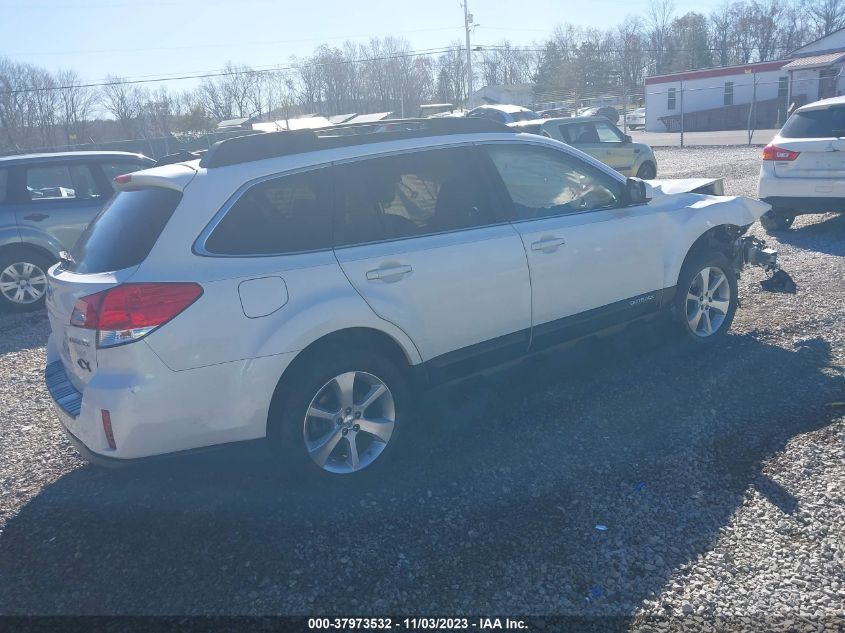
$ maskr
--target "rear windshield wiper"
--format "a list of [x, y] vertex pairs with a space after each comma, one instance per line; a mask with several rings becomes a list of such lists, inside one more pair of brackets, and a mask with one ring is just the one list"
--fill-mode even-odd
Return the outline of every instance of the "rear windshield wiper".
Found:
[[62, 264], [75, 265], [76, 263], [71, 254], [67, 251], [59, 251], [59, 259]]

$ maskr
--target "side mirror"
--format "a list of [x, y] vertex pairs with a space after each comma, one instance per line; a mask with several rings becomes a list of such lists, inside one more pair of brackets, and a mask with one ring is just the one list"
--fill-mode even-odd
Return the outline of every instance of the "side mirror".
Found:
[[646, 183], [642, 180], [638, 178], [628, 178], [626, 182], [626, 186], [629, 204], [645, 204], [651, 200]]
[[632, 137], [629, 135], [624, 135], [624, 142], [627, 143], [632, 143]]

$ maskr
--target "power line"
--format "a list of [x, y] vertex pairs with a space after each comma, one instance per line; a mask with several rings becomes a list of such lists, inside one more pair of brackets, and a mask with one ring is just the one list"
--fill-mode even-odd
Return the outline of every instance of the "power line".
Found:
[[209, 72], [197, 74], [188, 74], [172, 77], [160, 77], [141, 79], [81, 83], [73, 85], [51, 86], [0, 91], [0, 95], [9, 95], [39, 92], [46, 92], [76, 88], [91, 88], [121, 85], [131, 85], [183, 80], [212, 78], [230, 76], [262, 74], [272, 72], [295, 70], [303, 68], [311, 68], [373, 62], [424, 56], [443, 54], [450, 52], [460, 52], [462, 48], [447, 47], [436, 49], [426, 49], [391, 55], [350, 60], [342, 60], [283, 66], [278, 66], [272, 68]]

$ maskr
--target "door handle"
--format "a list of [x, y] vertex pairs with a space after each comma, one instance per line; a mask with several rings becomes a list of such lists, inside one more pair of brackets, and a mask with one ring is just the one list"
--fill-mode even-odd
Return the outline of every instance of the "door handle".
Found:
[[24, 216], [24, 220], [25, 219], [37, 222], [42, 221], [50, 217], [49, 215], [41, 213], [33, 213], [28, 215]]
[[367, 280], [373, 280], [396, 281], [400, 278], [412, 273], [412, 267], [409, 265], [396, 265], [367, 271], [366, 276]]
[[559, 247], [565, 244], [565, 239], [553, 237], [544, 237], [544, 238], [531, 244], [531, 250], [536, 251], [540, 251], [551, 252], [555, 250]]

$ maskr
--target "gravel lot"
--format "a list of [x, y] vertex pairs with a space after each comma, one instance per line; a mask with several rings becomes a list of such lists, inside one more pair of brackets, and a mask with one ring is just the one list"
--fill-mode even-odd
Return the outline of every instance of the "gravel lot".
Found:
[[[60, 432], [41, 378], [48, 327], [45, 315], [0, 315], [0, 614], [156, 614], [475, 615], [532, 614], [625, 615], [624, 627], [643, 631], [704, 622], [695, 616], [724, 617], [731, 627], [778, 630], [841, 630], [845, 622], [845, 409], [845, 320], [845, 215], [804, 215], [774, 243], [800, 288], [797, 295], [763, 293], [757, 285], [764, 273], [750, 269], [740, 282], [743, 303], [726, 344], [703, 355], [682, 345], [654, 324], [429, 394], [413, 448], [401, 470], [363, 492], [347, 486], [320, 492], [280, 478], [274, 471], [247, 458], [228, 463], [202, 460], [118, 472], [100, 471], [79, 460]], [[724, 175], [729, 193], [754, 195], [760, 148], [657, 149], [661, 177]], [[671, 618], [658, 624], [649, 615]]]

